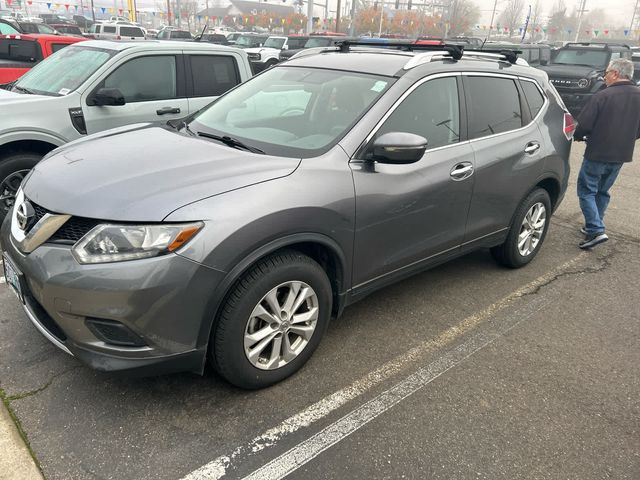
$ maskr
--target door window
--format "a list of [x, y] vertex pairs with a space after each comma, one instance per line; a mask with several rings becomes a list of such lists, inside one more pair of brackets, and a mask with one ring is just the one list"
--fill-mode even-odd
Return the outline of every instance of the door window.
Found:
[[448, 77], [431, 80], [419, 86], [398, 106], [377, 132], [377, 136], [390, 132], [406, 132], [416, 134], [426, 138], [430, 149], [460, 142], [460, 113], [457, 82], [455, 77]]
[[487, 76], [488, 77], [475, 77], [469, 76], [466, 81], [467, 97], [467, 104], [469, 108], [469, 139], [478, 138], [512, 130], [522, 127], [522, 115], [519, 94], [514, 81], [510, 79]]
[[174, 56], [149, 56], [134, 59], [118, 67], [104, 82], [104, 88], [118, 88], [123, 95], [127, 103], [136, 102], [162, 100], [176, 98], [176, 60]]
[[110, 33], [115, 34], [116, 32], [116, 27], [114, 26], [103, 26], [103, 33]]
[[193, 97], [214, 96], [218, 96], [240, 83], [239, 75], [234, 57], [228, 55], [224, 56], [204, 55], [192, 55], [190, 58], [192, 73], [193, 85]]

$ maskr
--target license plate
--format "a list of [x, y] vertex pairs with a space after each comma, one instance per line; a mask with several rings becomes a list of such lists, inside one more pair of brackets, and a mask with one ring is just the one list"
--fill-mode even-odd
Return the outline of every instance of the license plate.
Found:
[[21, 274], [15, 266], [11, 262], [6, 255], [3, 255], [4, 273], [5, 278], [7, 283], [11, 288], [18, 298], [24, 303], [20, 279]]

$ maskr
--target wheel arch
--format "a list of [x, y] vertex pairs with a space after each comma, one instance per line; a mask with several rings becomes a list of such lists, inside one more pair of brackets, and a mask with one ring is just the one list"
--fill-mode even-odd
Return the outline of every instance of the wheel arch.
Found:
[[536, 188], [541, 188], [545, 190], [548, 194], [551, 202], [551, 207], [552, 211], [555, 211], [558, 205], [561, 198], [561, 186], [559, 181], [555, 178], [551, 176], [547, 176], [547, 177], [540, 179], [536, 185], [527, 193], [527, 195]]
[[0, 161], [12, 154], [19, 153], [34, 153], [41, 154], [42, 157], [62, 144], [55, 143], [49, 139], [22, 139], [20, 140], [14, 140], [3, 143], [0, 147]]
[[341, 314], [345, 304], [345, 293], [348, 283], [348, 271], [345, 255], [338, 243], [325, 235], [313, 233], [300, 233], [286, 236], [270, 242], [255, 250], [237, 263], [215, 290], [209, 304], [207, 317], [203, 321], [197, 345], [208, 345], [212, 330], [215, 326], [226, 299], [236, 283], [251, 267], [264, 258], [281, 250], [295, 250], [312, 258], [324, 269], [331, 285], [333, 302], [332, 309], [332, 317], [337, 317]]

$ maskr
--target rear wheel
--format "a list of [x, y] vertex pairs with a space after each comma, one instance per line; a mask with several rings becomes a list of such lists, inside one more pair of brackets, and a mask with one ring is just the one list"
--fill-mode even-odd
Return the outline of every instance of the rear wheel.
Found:
[[506, 241], [501, 245], [492, 248], [491, 253], [500, 264], [512, 268], [519, 268], [529, 263], [537, 254], [546, 236], [551, 216], [551, 207], [548, 193], [540, 188], [536, 188], [520, 204], [514, 216]]
[[15, 153], [0, 159], [0, 222], [4, 219], [13, 205], [17, 191], [23, 179], [28, 173], [41, 159], [42, 155], [34, 153]]
[[321, 266], [306, 255], [293, 251], [284, 251], [272, 255], [260, 261], [236, 283], [227, 299], [213, 332], [211, 356], [217, 372], [231, 383], [242, 388], [253, 389], [266, 387], [285, 379], [303, 366], [317, 347], [328, 325], [332, 303], [332, 292], [330, 282]]

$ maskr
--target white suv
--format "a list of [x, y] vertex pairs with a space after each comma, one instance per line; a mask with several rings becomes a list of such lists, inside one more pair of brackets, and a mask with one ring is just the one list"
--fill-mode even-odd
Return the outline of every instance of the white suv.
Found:
[[140, 27], [127, 23], [96, 23], [91, 26], [89, 30], [89, 35], [96, 39], [111, 40], [145, 40], [146, 36], [144, 30]]
[[270, 67], [279, 62], [279, 55], [282, 50], [293, 50], [303, 48], [309, 37], [304, 36], [270, 36], [261, 47], [247, 48], [245, 50], [251, 63], [254, 73], [257, 73]]

